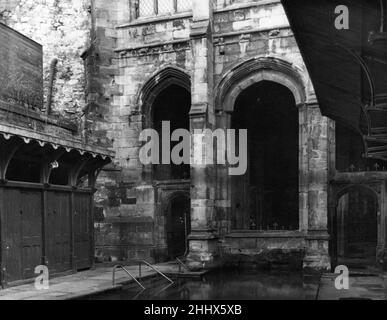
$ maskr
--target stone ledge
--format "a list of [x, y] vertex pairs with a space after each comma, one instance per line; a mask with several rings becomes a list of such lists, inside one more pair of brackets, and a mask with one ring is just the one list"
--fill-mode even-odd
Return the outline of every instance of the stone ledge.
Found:
[[234, 11], [243, 9], [247, 9], [251, 8], [258, 7], [266, 5], [275, 4], [279, 4], [282, 2], [279, 0], [261, 0], [261, 1], [253, 3], [241, 4], [237, 4], [229, 5], [223, 8], [219, 8], [214, 10], [214, 13], [221, 13], [230, 11]]
[[78, 132], [78, 126], [70, 121], [62, 117], [58, 116], [48, 116], [44, 114], [38, 112], [31, 109], [24, 108], [17, 105], [0, 100], [0, 110], [3, 110], [9, 113], [17, 114], [26, 117], [37, 120], [46, 124], [51, 124], [68, 130], [72, 132]]
[[167, 15], [157, 16], [145, 18], [139, 18], [132, 22], [127, 23], [117, 26], [116, 29], [120, 29], [130, 27], [140, 26], [143, 25], [155, 23], [159, 23], [167, 21], [182, 19], [188, 18], [192, 18], [192, 12], [187, 12], [183, 13], [180, 13], [171, 15]]
[[257, 232], [251, 231], [234, 231], [224, 237], [229, 238], [305, 238], [305, 233], [298, 231], [255, 231]]
[[135, 50], [152, 48], [157, 47], [161, 47], [169, 45], [184, 43], [189, 43], [190, 39], [188, 38], [184, 39], [172, 40], [170, 41], [158, 42], [147, 44], [131, 47], [121, 48], [117, 48], [113, 50], [117, 53], [125, 51], [131, 51]]
[[[214, 34], [214, 39], [231, 37], [236, 36], [238, 36], [246, 34], [250, 34], [268, 32], [274, 30], [288, 30], [292, 31], [289, 25], [278, 25], [276, 26], [267, 27], [255, 28], [247, 29], [236, 31], [229, 32], [225, 33], [218, 33]], [[214, 45], [221, 45], [223, 44], [217, 43]], [[293, 35], [291, 34], [287, 37], [292, 37]]]
[[111, 217], [107, 218], [102, 222], [100, 223], [105, 224], [121, 224], [127, 223], [125, 224], [132, 223], [149, 223], [153, 224], [154, 223], [154, 219], [150, 217], [144, 217], [138, 216], [140, 217]]

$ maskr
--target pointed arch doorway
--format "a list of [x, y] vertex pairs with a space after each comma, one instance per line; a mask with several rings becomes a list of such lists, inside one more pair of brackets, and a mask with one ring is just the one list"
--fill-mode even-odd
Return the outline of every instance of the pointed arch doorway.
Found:
[[168, 257], [172, 259], [185, 255], [188, 251], [188, 235], [190, 234], [191, 226], [190, 213], [190, 209], [191, 205], [189, 195], [179, 193], [173, 196], [170, 200], [167, 208], [166, 223], [167, 239], [168, 253]]
[[335, 243], [337, 250], [337, 265], [347, 265], [349, 268], [366, 269], [374, 268], [377, 264], [378, 226], [378, 218], [379, 208], [378, 199], [375, 193], [369, 188], [362, 186], [352, 186], [342, 191], [337, 197], [336, 218], [336, 232]]

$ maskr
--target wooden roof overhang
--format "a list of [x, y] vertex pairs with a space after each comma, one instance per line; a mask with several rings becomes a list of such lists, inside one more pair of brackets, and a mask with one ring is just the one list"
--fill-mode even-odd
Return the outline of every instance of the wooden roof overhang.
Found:
[[[40, 133], [27, 132], [23, 129], [18, 135], [18, 128], [4, 127], [0, 123], [0, 184], [6, 184], [10, 181], [29, 184], [32, 183], [46, 185], [60, 185], [74, 188], [81, 186], [88, 188], [93, 188], [98, 174], [101, 169], [112, 161], [115, 153], [110, 150], [87, 145], [76, 141], [70, 141], [50, 136], [45, 136]], [[88, 178], [88, 185], [84, 186], [84, 180]]]
[[[362, 136], [364, 143], [364, 156], [368, 158], [387, 160], [387, 0], [282, 0], [287, 15], [302, 55], [311, 77], [322, 114], [357, 131]], [[349, 10], [349, 29], [338, 30], [335, 26], [335, 21], [339, 14], [335, 13], [335, 9], [341, 5], [346, 5]]]

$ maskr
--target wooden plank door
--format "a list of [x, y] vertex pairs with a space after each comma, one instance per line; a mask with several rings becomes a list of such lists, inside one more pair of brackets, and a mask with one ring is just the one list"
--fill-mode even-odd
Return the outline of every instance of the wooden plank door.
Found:
[[190, 202], [187, 198], [183, 197], [179, 197], [172, 200], [170, 205], [170, 209], [168, 220], [168, 230], [167, 235], [168, 247], [168, 251], [170, 258], [178, 257], [184, 254], [186, 250], [187, 240], [187, 236], [190, 232], [190, 217], [189, 213], [190, 209]]
[[5, 202], [4, 211], [5, 234], [3, 247], [6, 270], [5, 275], [5, 282], [11, 282], [35, 277], [34, 271], [36, 266], [40, 265], [42, 261], [42, 196], [40, 191], [25, 191], [14, 189], [5, 189]]
[[71, 237], [70, 233], [71, 229], [70, 210], [70, 194], [68, 193], [55, 192], [49, 191], [47, 195], [47, 211], [46, 224], [47, 228], [46, 233], [46, 256], [50, 273], [57, 273], [71, 270], [71, 262], [70, 255], [71, 257], [70, 247]]
[[2, 245], [5, 268], [4, 273], [5, 282], [7, 283], [23, 279], [22, 278], [21, 239], [21, 229], [20, 225], [21, 223], [20, 204], [21, 200], [19, 191], [14, 189], [4, 189], [4, 230], [4, 242]]
[[76, 269], [81, 270], [91, 268], [91, 231], [90, 198], [90, 194], [76, 194], [74, 198], [75, 199], [74, 208], [74, 248]]
[[20, 203], [21, 211], [20, 210], [21, 218], [21, 226], [22, 230], [21, 234], [22, 238], [21, 243], [22, 257], [22, 267], [23, 279], [28, 279], [36, 276], [34, 272], [37, 265], [42, 265], [42, 195], [40, 191], [33, 192], [29, 191], [23, 192], [22, 190]]

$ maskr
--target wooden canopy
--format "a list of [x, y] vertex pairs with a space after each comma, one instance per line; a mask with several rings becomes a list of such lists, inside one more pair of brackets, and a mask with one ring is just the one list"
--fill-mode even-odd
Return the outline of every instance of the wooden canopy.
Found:
[[62, 144], [54, 144], [55, 138], [45, 142], [43, 134], [38, 140], [17, 135], [0, 132], [0, 244], [2, 248], [0, 256], [0, 285], [3, 287], [19, 283], [32, 278], [36, 277], [35, 268], [40, 265], [44, 265], [48, 267], [50, 275], [71, 272], [91, 268], [94, 261], [94, 219], [93, 215], [94, 203], [93, 199], [95, 182], [100, 169], [112, 161], [108, 151], [102, 153], [90, 151], [90, 147], [85, 145], [82, 150], [79, 144], [73, 142], [71, 147], [67, 145], [65, 140]]

